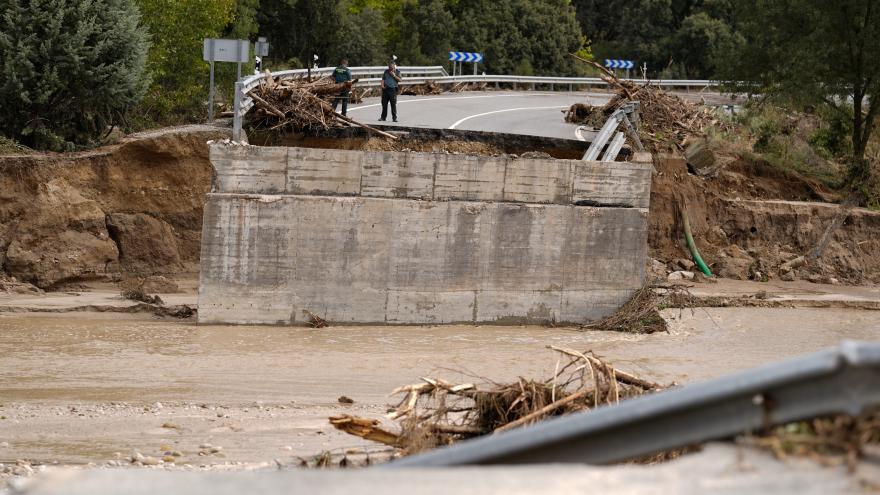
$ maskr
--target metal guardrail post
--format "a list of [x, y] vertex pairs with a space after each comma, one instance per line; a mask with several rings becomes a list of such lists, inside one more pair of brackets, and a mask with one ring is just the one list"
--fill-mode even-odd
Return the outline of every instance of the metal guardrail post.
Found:
[[627, 400], [616, 405], [547, 420], [534, 425], [462, 442], [457, 445], [394, 461], [378, 468], [427, 467], [467, 465], [561, 463], [610, 464], [658, 452], [725, 438], [790, 422], [837, 414], [856, 416], [880, 406], [880, 343], [844, 341], [836, 348], [699, 383]]
[[244, 89], [244, 85], [242, 81], [238, 81], [235, 83], [234, 96], [233, 119], [233, 141], [239, 142], [241, 137], [242, 127], [242, 110], [241, 106], [243, 93]]

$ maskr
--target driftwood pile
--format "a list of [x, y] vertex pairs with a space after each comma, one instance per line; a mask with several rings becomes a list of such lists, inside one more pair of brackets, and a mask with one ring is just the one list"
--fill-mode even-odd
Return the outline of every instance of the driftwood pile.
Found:
[[284, 79], [277, 79], [267, 70], [266, 76], [259, 85], [248, 93], [255, 104], [248, 113], [248, 118], [255, 128], [271, 130], [285, 128], [300, 132], [308, 130], [325, 130], [335, 127], [357, 126], [392, 139], [398, 139], [392, 135], [358, 122], [334, 111], [331, 102], [344, 90], [351, 90], [356, 80], [337, 84], [330, 76], [311, 80], [306, 78]]
[[641, 85], [619, 79], [609, 70], [596, 63], [573, 56], [573, 57], [598, 69], [600, 77], [611, 87], [615, 94], [606, 105], [599, 107], [577, 104], [572, 106], [566, 116], [566, 121], [590, 125], [597, 128], [616, 110], [623, 105], [635, 101], [639, 101], [640, 137], [647, 146], [658, 150], [673, 147], [683, 151], [687, 139], [705, 137], [709, 128], [724, 129], [726, 126], [716, 118], [714, 111], [708, 107], [688, 102], [649, 82]]
[[398, 422], [399, 431], [393, 432], [381, 427], [379, 421], [347, 415], [329, 417], [331, 425], [344, 432], [393, 447], [396, 455], [407, 455], [473, 437], [517, 428], [552, 417], [590, 409], [636, 396], [661, 390], [664, 386], [616, 369], [610, 364], [590, 353], [550, 346], [558, 355], [555, 374], [547, 380], [538, 381], [522, 378], [511, 384], [493, 384], [483, 389], [472, 383], [454, 384], [435, 378], [423, 378], [421, 382], [395, 389], [390, 395], [402, 395], [404, 399], [385, 417]]
[[443, 93], [443, 88], [439, 85], [432, 81], [428, 81], [424, 83], [408, 86], [402, 88], [401, 93], [403, 95], [419, 96], [426, 95], [438, 95]]

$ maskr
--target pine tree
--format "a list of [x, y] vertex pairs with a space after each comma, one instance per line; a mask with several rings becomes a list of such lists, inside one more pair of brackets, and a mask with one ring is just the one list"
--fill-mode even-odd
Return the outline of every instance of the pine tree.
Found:
[[140, 25], [140, 14], [132, 0], [6, 0], [0, 4], [0, 126], [0, 132], [34, 148], [61, 150], [89, 144], [110, 125], [118, 123], [126, 111], [142, 97], [148, 84], [144, 71], [149, 44], [146, 30]]

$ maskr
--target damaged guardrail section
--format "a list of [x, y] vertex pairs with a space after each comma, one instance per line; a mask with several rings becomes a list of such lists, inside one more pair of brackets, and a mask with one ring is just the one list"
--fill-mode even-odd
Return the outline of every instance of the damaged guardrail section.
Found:
[[214, 192], [209, 193], [204, 215], [199, 300], [199, 323], [276, 324], [307, 324], [310, 312], [330, 322], [396, 324], [451, 323], [577, 323], [597, 319], [614, 312], [644, 282], [647, 245], [647, 217], [652, 167], [649, 154], [636, 154], [636, 161], [607, 163], [564, 160], [421, 153], [381, 152], [211, 144], [210, 153], [215, 172]]

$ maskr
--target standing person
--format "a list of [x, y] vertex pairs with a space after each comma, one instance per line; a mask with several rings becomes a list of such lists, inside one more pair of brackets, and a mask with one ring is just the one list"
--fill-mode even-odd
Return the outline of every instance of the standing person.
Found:
[[386, 121], [388, 106], [390, 102], [393, 121], [398, 122], [396, 104], [399, 85], [402, 82], [401, 73], [393, 59], [389, 64], [388, 68], [384, 71], [381, 84], [382, 90], [381, 102], [382, 104], [382, 112], [379, 121]]
[[[351, 81], [352, 77], [351, 71], [348, 67], [348, 62], [347, 58], [342, 58], [339, 66], [334, 69], [333, 75], [334, 79], [337, 84]], [[347, 110], [349, 99], [350, 89], [345, 87], [333, 100], [332, 109], [335, 112], [339, 103], [342, 102], [342, 115], [347, 117]]]

